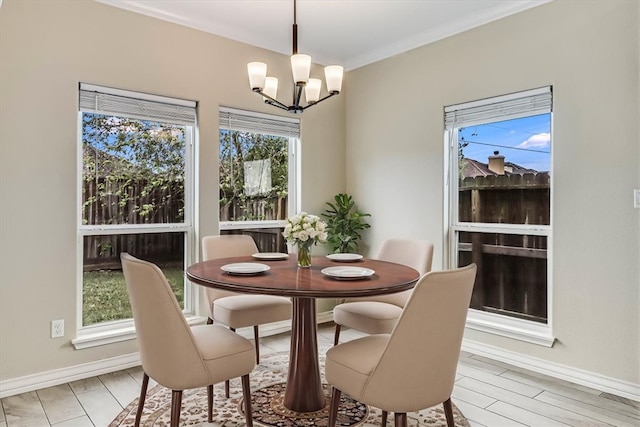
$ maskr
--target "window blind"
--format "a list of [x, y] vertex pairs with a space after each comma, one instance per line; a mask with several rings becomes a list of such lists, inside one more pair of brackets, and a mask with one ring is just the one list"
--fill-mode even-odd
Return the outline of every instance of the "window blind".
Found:
[[552, 86], [540, 88], [461, 104], [445, 107], [445, 129], [449, 130], [454, 128], [512, 119], [539, 114], [552, 112]]
[[124, 116], [139, 119], [189, 125], [194, 125], [196, 118], [196, 102], [133, 92], [81, 83], [79, 94], [79, 110], [86, 112]]
[[235, 131], [259, 133], [277, 136], [300, 138], [300, 120], [291, 118], [241, 110], [224, 107], [220, 107], [219, 114], [219, 125], [221, 129], [226, 129]]

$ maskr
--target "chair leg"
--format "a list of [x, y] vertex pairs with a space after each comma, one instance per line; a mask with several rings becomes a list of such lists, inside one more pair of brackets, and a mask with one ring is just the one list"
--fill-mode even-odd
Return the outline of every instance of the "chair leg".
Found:
[[394, 413], [395, 419], [395, 427], [407, 427], [407, 418], [406, 413], [396, 413], [398, 412]]
[[256, 354], [256, 364], [259, 364], [260, 362], [259, 342], [259, 334], [258, 325], [254, 325], [253, 329], [254, 329], [255, 352]]
[[247, 427], [252, 427], [253, 425], [252, 418], [252, 414], [251, 393], [250, 387], [249, 374], [242, 376], [242, 387], [243, 395], [245, 406], [245, 419]]
[[144, 373], [138, 405], [134, 426], [139, 427], [143, 410], [144, 405], [146, 397], [147, 387], [148, 389], [149, 376], [145, 373]]
[[383, 410], [382, 413], [382, 427], [386, 427], [388, 415], [388, 412], [385, 410]]
[[180, 418], [182, 395], [182, 390], [173, 390], [172, 393], [171, 411], [170, 420], [170, 427], [179, 427], [179, 422]]
[[341, 390], [337, 389], [338, 388], [332, 387], [332, 392], [329, 411], [329, 416], [328, 427], [335, 427], [337, 422], [337, 417], [338, 409], [340, 401], [341, 394]]
[[208, 385], [207, 387], [207, 391], [208, 411], [208, 422], [211, 423], [213, 422], [212, 415], [213, 417], [213, 385]]
[[335, 325], [334, 342], [334, 346], [338, 344], [339, 340], [340, 333], [341, 329], [341, 325], [337, 324]]
[[[228, 398], [230, 397], [230, 380], [226, 380], [225, 383], [225, 397]], [[234, 332], [236, 331], [236, 329], [232, 327], [229, 327], [230, 330]]]
[[447, 400], [443, 402], [444, 410], [447, 422], [447, 426], [449, 427], [453, 427], [455, 426], [453, 414], [451, 398], [448, 398]]

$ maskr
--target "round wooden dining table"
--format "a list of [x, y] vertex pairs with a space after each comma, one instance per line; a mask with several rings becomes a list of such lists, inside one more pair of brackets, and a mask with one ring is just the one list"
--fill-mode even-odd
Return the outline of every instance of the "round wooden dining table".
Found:
[[[187, 268], [187, 276], [190, 281], [200, 285], [242, 293], [275, 295], [291, 297], [293, 306], [291, 338], [288, 375], [283, 404], [290, 410], [297, 412], [315, 412], [325, 407], [326, 403], [320, 376], [316, 329], [316, 298], [343, 298], [362, 297], [395, 293], [411, 289], [420, 277], [418, 271], [404, 265], [372, 259], [365, 259], [354, 262], [336, 262], [324, 257], [313, 257], [311, 268], [298, 268], [295, 253], [284, 260], [257, 260], [249, 256], [217, 259], [197, 263]], [[370, 269], [375, 272], [371, 275], [353, 280], [338, 280], [321, 272], [324, 268], [338, 266], [350, 266]], [[270, 267], [267, 271], [255, 275], [239, 274], [229, 274], [220, 268], [229, 264], [247, 262], [264, 264]]]

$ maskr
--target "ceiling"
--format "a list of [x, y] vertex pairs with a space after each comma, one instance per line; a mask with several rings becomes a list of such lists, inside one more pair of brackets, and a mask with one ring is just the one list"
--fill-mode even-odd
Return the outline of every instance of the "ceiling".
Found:
[[[335, 64], [344, 66], [346, 70], [351, 70], [522, 11], [546, 3], [552, 0], [297, 0], [298, 52], [310, 54], [314, 62], [326, 65]], [[293, 0], [96, 0], [106, 4], [176, 23], [270, 50], [290, 55], [292, 46]]]

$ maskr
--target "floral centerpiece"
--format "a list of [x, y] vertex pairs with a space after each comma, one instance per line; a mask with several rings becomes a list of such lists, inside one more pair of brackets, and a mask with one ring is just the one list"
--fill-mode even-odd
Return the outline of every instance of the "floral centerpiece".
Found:
[[303, 212], [287, 219], [287, 223], [282, 234], [287, 241], [297, 246], [298, 252], [298, 266], [303, 267], [310, 267], [311, 263], [311, 246], [318, 243], [325, 243], [327, 240], [326, 223], [320, 220], [318, 216], [309, 214]]

